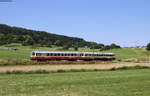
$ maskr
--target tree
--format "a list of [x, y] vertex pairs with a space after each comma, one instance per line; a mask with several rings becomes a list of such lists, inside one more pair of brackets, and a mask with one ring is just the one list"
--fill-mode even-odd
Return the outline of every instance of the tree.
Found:
[[27, 35], [26, 38], [26, 39], [23, 43], [22, 45], [24, 46], [29, 45], [34, 45], [34, 41], [31, 36]]
[[99, 50], [102, 50], [100, 51], [113, 49], [122, 48], [120, 46], [115, 44], [110, 44], [112, 45], [107, 45], [103, 47]]
[[118, 48], [122, 48], [120, 46], [115, 44], [111, 44], [110, 47], [111, 49]]
[[146, 47], [146, 50], [149, 51], [150, 51], [150, 43], [148, 43]]
[[149, 61], [149, 55], [150, 47], [150, 43], [148, 43], [146, 47], [147, 53], [147, 61]]

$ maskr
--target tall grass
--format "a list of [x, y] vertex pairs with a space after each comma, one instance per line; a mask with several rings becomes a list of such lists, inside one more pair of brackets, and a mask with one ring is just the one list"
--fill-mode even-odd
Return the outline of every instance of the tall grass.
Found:
[[150, 70], [148, 69], [141, 69], [129, 70], [125, 69], [124, 71], [96, 71], [90, 72], [92, 71], [86, 72], [71, 72], [43, 74], [1, 74], [0, 77], [0, 96], [149, 96], [150, 92]]
[[34, 61], [19, 59], [12, 59], [14, 60], [9, 59], [7, 60], [0, 60], [0, 66], [13, 65], [62, 65], [63, 63], [63, 65], [78, 64], [109, 64], [117, 62], [115, 61], [64, 61], [66, 60], [62, 61], [53, 61], [55, 60], [51, 61]]
[[131, 67], [125, 66], [121, 67], [117, 67], [119, 68], [114, 67], [110, 69], [72, 69], [68, 70], [60, 69], [55, 71], [41, 70], [26, 71], [18, 70], [8, 71], [4, 72], [0, 72], [0, 74], [44, 74], [53, 73], [57, 73], [72, 72], [88, 72], [103, 71], [112, 71], [127, 70], [142, 69], [150, 69], [150, 67], [146, 66], [131, 66], [133, 67], [129, 66]]

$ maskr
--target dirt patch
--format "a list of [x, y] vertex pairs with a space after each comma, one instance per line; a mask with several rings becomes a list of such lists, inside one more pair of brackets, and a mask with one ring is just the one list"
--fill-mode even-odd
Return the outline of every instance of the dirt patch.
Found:
[[41, 70], [54, 71], [62, 69], [64, 70], [77, 69], [110, 69], [114, 67], [118, 68], [116, 67], [131, 66], [137, 66], [135, 65], [144, 66], [150, 66], [150, 63], [128, 63], [124, 62], [126, 63], [121, 62], [123, 63], [104, 64], [90, 64], [92, 65], [88, 64], [86, 64], [82, 65], [84, 64], [72, 65], [25, 65], [17, 66], [19, 65], [15, 66], [1, 66], [0, 68], [0, 72], [12, 71], [17, 70], [28, 71]]

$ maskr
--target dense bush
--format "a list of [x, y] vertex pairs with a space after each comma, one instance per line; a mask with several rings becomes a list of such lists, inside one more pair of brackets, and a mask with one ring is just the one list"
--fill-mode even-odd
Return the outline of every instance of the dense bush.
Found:
[[107, 45], [100, 49], [101, 51], [106, 50], [114, 49], [118, 48], [122, 48], [120, 46], [115, 44], [110, 44], [112, 45]]
[[146, 47], [146, 50], [150, 51], [150, 43], [148, 43]]

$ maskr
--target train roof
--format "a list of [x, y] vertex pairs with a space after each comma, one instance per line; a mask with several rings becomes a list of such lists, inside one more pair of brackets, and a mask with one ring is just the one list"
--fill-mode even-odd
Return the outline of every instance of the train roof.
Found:
[[80, 53], [89, 54], [115, 54], [113, 53], [98, 52], [79, 52], [67, 51], [33, 51], [31, 52], [40, 53], [71, 53], [82, 54]]

